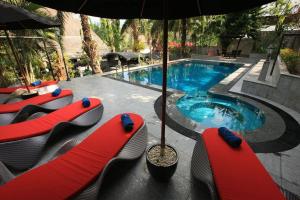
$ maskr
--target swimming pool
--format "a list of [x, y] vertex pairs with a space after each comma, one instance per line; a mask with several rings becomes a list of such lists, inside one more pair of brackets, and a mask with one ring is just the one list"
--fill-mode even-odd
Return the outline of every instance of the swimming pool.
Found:
[[[233, 99], [222, 97], [218, 97], [208, 94], [208, 90], [217, 84], [231, 73], [238, 69], [241, 65], [229, 63], [213, 62], [200, 61], [196, 60], [192, 60], [190, 61], [185, 61], [172, 64], [168, 67], [167, 82], [168, 88], [176, 89], [185, 92], [186, 95], [178, 100], [176, 105], [178, 109], [184, 116], [193, 120], [205, 127], [216, 127], [225, 126], [233, 130], [239, 131], [252, 130], [256, 129], [262, 126], [264, 122], [264, 115], [260, 110], [249, 104]], [[110, 75], [116, 78], [144, 85], [162, 85], [162, 69], [158, 65], [153, 67], [144, 68], [137, 70]]]

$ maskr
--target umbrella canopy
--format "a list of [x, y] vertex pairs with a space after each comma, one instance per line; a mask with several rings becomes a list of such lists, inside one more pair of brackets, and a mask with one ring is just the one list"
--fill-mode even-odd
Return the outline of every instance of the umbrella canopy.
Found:
[[164, 0], [71, 0], [28, 0], [32, 2], [60, 10], [96, 16], [107, 18], [117, 18], [126, 19], [135, 18], [158, 19], [178, 19], [198, 16], [203, 15], [209, 15], [224, 14], [255, 7], [271, 2], [273, 0], [194, 0], [174, 1], [168, 0], [168, 10], [165, 16], [164, 13]]
[[60, 25], [60, 24], [46, 18], [37, 15], [30, 12], [26, 10], [13, 5], [1, 2], [0, 3], [0, 30], [10, 30], [31, 29], [42, 29], [61, 26]]

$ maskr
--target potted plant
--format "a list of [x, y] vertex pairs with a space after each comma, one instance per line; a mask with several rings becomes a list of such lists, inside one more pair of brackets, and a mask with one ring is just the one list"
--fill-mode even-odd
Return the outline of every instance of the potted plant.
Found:
[[153, 177], [154, 178], [159, 181], [168, 181], [173, 175], [176, 170], [178, 161], [178, 156], [177, 152], [174, 147], [170, 145], [164, 144], [164, 146], [161, 144], [154, 144], [147, 149], [146, 154], [146, 160], [148, 169], [150, 173]]

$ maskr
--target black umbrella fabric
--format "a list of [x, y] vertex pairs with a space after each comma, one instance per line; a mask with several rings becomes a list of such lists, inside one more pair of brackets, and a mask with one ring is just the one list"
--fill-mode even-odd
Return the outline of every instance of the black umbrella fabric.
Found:
[[42, 29], [60, 26], [61, 25], [45, 18], [32, 13], [26, 10], [13, 5], [0, 2], [0, 30], [10, 30], [31, 29]]
[[224, 14], [248, 9], [272, 2], [275, 0], [183, 0], [179, 1], [165, 0], [71, 0], [29, 0], [29, 1], [59, 10], [72, 12], [95, 16], [104, 18], [123, 19], [141, 18], [148, 19], [160, 19], [164, 20], [164, 25], [163, 30], [164, 34], [163, 39], [163, 70], [162, 93], [162, 109], [161, 118], [162, 122], [161, 131], [161, 149], [165, 149], [165, 130], [166, 108], [166, 100], [167, 92], [166, 94], [167, 82], [167, 70], [168, 28], [168, 19], [179, 19], [205, 15], [213, 15]]
[[229, 13], [259, 6], [273, 1], [271, 0], [194, 0], [174, 1], [168, 0], [167, 4], [168, 6], [168, 11], [166, 15], [164, 15], [164, 0], [71, 0], [29, 0], [32, 2], [60, 10], [96, 16], [106, 18], [129, 19], [135, 18], [156, 19], [164, 19], [165, 17], [168, 19], [178, 19], [198, 16], [203, 15], [213, 15]]

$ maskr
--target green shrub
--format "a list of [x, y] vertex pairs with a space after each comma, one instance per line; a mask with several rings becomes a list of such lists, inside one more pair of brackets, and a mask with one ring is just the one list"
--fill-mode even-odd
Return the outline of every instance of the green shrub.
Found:
[[300, 57], [299, 53], [298, 53], [292, 49], [286, 48], [280, 50], [280, 55], [282, 59], [287, 66], [288, 69], [290, 73], [294, 73], [298, 72], [296, 70], [297, 65], [299, 65], [300, 63]]

